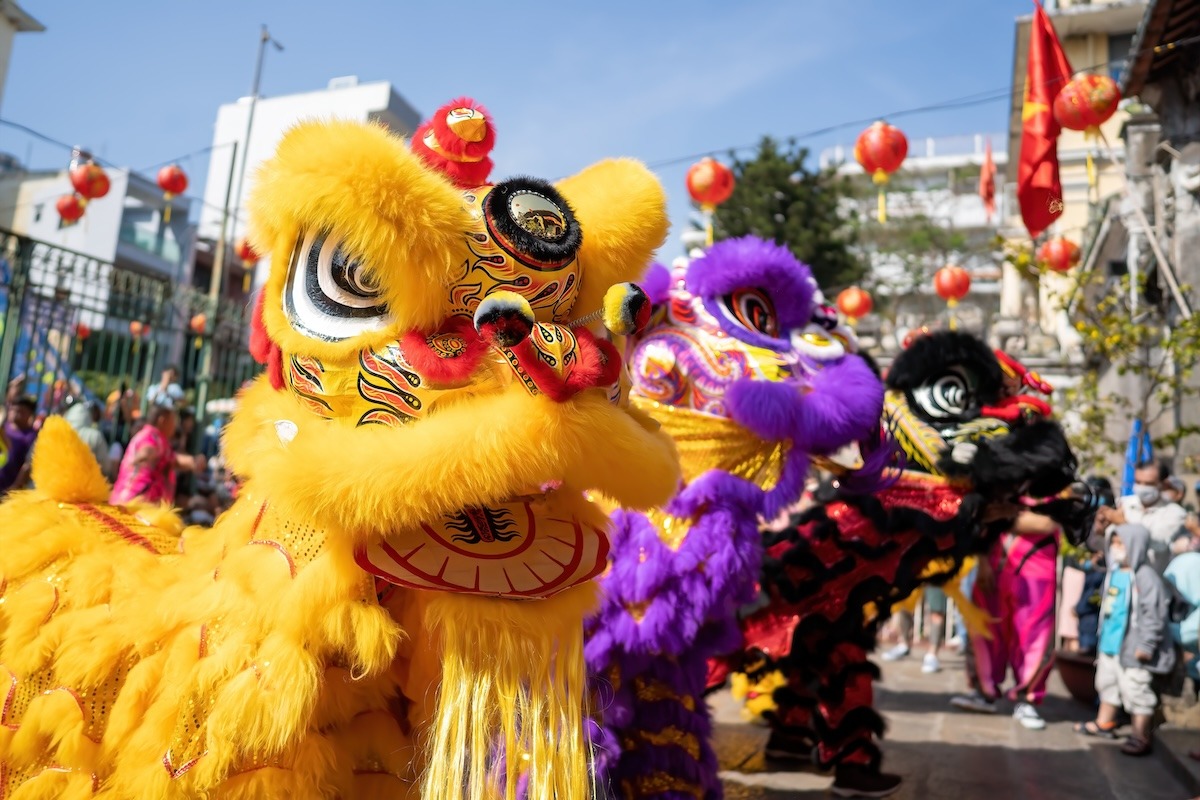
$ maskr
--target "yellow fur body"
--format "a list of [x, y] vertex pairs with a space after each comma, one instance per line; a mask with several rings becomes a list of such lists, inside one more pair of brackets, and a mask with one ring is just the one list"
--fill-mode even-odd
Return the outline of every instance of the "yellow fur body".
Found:
[[[34, 453], [34, 491], [16, 494], [0, 508], [0, 796], [7, 800], [43, 798], [320, 798], [466, 800], [512, 797], [518, 771], [527, 774], [532, 800], [584, 798], [590, 790], [582, 721], [585, 713], [582, 620], [594, 601], [593, 585], [582, 583], [541, 599], [517, 600], [395, 586], [385, 589], [356, 561], [356, 551], [384, 538], [401, 548], [406, 532], [460, 508], [486, 506], [551, 483], [549, 509], [586, 525], [605, 526], [603, 513], [583, 497], [588, 490], [633, 508], [665, 502], [679, 480], [674, 448], [646, 417], [598, 387], [557, 403], [520, 382], [495, 352], [415, 421], [392, 427], [318, 415], [292, 391], [273, 389], [265, 375], [244, 393], [224, 440], [230, 465], [244, 482], [236, 504], [210, 529], [187, 529], [165, 508], [106, 506], [108, 488], [84, 445], [61, 419], [48, 419]], [[411, 330], [431, 332], [453, 311], [450, 291], [462, 279], [463, 232], [477, 225], [460, 193], [382, 130], [343, 122], [298, 127], [262, 173], [252, 202], [257, 246], [274, 260], [263, 306], [266, 330], [284, 354], [318, 359], [339, 369], [353, 369], [360, 352], [385, 346]], [[586, 232], [574, 295], [556, 309], [533, 308], [547, 330], [566, 323], [562, 308], [598, 306], [609, 284], [635, 278], [666, 231], [662, 192], [648, 172], [631, 161], [600, 163], [560, 185]], [[280, 301], [286, 266], [300, 234], [314, 226], [336, 231], [371, 267], [390, 311], [387, 325], [345, 342], [316, 340], [293, 327]], [[606, 206], [613, 191], [623, 199], [616, 212]], [[492, 758], [497, 745], [507, 754], [501, 765]]]

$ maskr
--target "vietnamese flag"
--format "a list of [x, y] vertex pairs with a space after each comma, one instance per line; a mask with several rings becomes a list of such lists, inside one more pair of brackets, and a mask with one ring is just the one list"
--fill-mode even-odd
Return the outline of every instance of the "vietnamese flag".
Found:
[[1052, 25], [1040, 3], [1035, 3], [1036, 7], [1030, 34], [1027, 71], [1022, 115], [1023, 125], [1019, 159], [1017, 192], [1022, 218], [1031, 237], [1035, 238], [1063, 213], [1063, 203], [1057, 153], [1057, 140], [1062, 128], [1055, 119], [1052, 110], [1055, 97], [1071, 78], [1072, 70]]
[[979, 194], [983, 202], [989, 224], [995, 211], [995, 178], [996, 170], [990, 137], [986, 143], [985, 155], [979, 178]]

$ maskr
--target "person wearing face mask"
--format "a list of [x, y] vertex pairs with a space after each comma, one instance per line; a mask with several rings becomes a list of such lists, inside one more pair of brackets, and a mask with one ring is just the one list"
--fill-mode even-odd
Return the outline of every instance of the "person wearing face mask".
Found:
[[1147, 561], [1150, 532], [1141, 524], [1120, 524], [1109, 536], [1107, 555], [1109, 569], [1103, 590], [1095, 684], [1101, 703], [1095, 719], [1075, 726], [1076, 733], [1116, 740], [1117, 712], [1122, 707], [1131, 715], [1133, 731], [1120, 752], [1133, 756], [1145, 756], [1152, 750], [1151, 725], [1158, 698], [1153, 686], [1153, 676], [1169, 674], [1175, 663], [1175, 648], [1168, 629], [1170, 596], [1160, 575]]
[[1164, 493], [1171, 475], [1168, 467], [1162, 462], [1148, 461], [1141, 464], [1135, 469], [1134, 478], [1135, 482], [1132, 497], [1123, 498], [1117, 509], [1101, 509], [1098, 518], [1102, 524], [1109, 527], [1129, 523], [1137, 523], [1146, 527], [1150, 535], [1148, 563], [1156, 569], [1161, 576], [1171, 558], [1171, 542], [1187, 520], [1187, 512], [1179, 503], [1169, 500], [1173, 485]]

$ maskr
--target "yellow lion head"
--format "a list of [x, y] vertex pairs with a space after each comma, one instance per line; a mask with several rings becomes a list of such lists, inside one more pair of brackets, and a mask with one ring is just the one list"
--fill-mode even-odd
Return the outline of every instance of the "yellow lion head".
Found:
[[255, 351], [269, 373], [246, 392], [227, 439], [230, 461], [252, 491], [347, 538], [365, 570], [400, 586], [523, 598], [548, 596], [587, 580], [602, 568], [606, 547], [603, 516], [582, 498], [590, 489], [628, 507], [648, 508], [668, 498], [678, 478], [672, 446], [623, 396], [619, 353], [596, 319], [623, 333], [630, 327], [610, 320], [649, 311], [641, 292], [621, 285], [641, 273], [666, 232], [663, 191], [644, 166], [629, 160], [604, 161], [554, 184], [527, 176], [473, 186], [490, 165], [470, 144], [492, 140], [491, 120], [474, 102], [459, 99], [417, 133], [413, 149], [381, 127], [348, 122], [308, 123], [291, 130], [261, 171], [250, 204], [255, 246], [271, 256], [272, 269], [256, 311]]

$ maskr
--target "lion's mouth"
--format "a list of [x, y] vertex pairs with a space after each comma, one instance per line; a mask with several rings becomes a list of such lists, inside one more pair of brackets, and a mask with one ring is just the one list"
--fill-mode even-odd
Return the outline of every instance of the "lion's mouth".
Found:
[[355, 560], [362, 568], [387, 582], [409, 588], [518, 599], [543, 599], [590, 580], [601, 572], [607, 559], [608, 539], [596, 521], [589, 519], [583, 497], [569, 497], [559, 490], [561, 483], [552, 482], [497, 503], [465, 507], [408, 530], [396, 532], [358, 549]]

